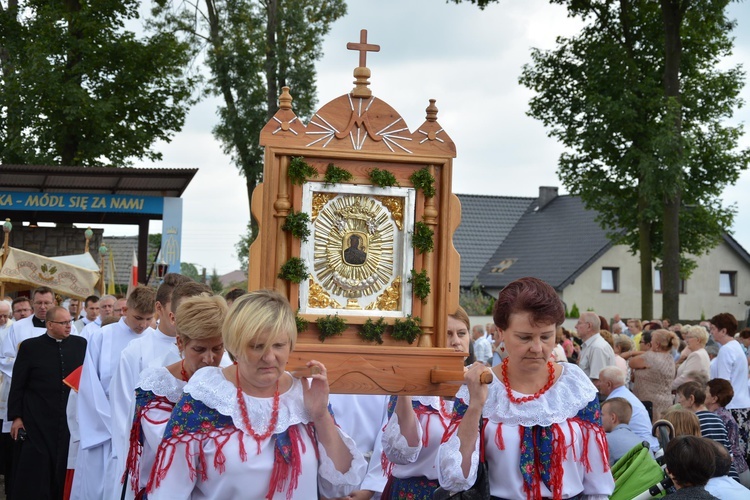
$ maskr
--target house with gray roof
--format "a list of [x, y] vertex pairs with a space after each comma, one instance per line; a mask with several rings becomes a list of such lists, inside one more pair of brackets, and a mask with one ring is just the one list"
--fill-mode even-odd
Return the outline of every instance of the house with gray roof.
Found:
[[[480, 201], [466, 195], [458, 195], [462, 203], [462, 222], [454, 235], [454, 245], [461, 255], [461, 286], [466, 289], [476, 277], [484, 292], [496, 297], [502, 288], [515, 279], [526, 276], [539, 277], [553, 286], [569, 309], [575, 304], [581, 312], [590, 309], [609, 318], [617, 312], [624, 317], [640, 317], [640, 266], [637, 255], [632, 255], [624, 245], [613, 245], [595, 219], [596, 213], [585, 208], [579, 196], [559, 195], [555, 187], [542, 187], [538, 198], [481, 197]], [[680, 319], [695, 320], [726, 311], [731, 312], [740, 320], [747, 320], [750, 297], [750, 255], [730, 234], [725, 234], [721, 243], [704, 256], [694, 257], [698, 265], [689, 279], [683, 282], [680, 300]], [[654, 269], [654, 312], [657, 317], [662, 309], [660, 271]], [[528, 200], [523, 212], [513, 223], [510, 219], [519, 211], [519, 200]], [[490, 238], [499, 244], [490, 252], [485, 242]], [[496, 216], [504, 213], [514, 214], [507, 218]]]

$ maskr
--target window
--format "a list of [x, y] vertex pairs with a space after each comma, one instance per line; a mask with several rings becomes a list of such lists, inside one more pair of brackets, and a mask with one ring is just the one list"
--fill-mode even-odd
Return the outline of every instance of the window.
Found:
[[720, 295], [735, 296], [737, 295], [736, 283], [736, 279], [737, 271], [720, 271], [719, 290]]
[[[661, 282], [661, 270], [657, 269], [654, 271], [654, 275], [653, 288], [655, 293], [663, 293]], [[679, 293], [684, 294], [686, 293], [686, 280], [680, 277], [680, 289]]]
[[619, 268], [602, 268], [601, 281], [601, 288], [602, 292], [610, 292], [614, 293], [619, 291]]

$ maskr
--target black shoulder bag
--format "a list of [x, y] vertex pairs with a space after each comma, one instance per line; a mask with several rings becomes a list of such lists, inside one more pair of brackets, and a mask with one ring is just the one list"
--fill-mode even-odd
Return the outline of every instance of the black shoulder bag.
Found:
[[485, 455], [485, 450], [483, 430], [483, 419], [480, 418], [479, 428], [480, 458], [477, 471], [477, 477], [475, 483], [467, 490], [461, 491], [451, 495], [450, 492], [439, 486], [433, 494], [433, 500], [486, 500], [490, 498], [490, 491], [488, 471], [488, 467]]

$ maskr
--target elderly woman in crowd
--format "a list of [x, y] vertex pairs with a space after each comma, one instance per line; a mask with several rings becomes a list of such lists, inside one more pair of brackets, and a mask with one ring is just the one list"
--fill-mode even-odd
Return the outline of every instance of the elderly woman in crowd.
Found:
[[295, 315], [285, 297], [274, 291], [259, 290], [235, 299], [223, 325], [224, 346], [237, 362], [228, 368], [206, 367], [194, 374], [184, 388], [184, 393], [172, 412], [164, 438], [159, 447], [147, 489], [149, 499], [218, 499], [241, 498], [308, 499], [320, 492], [327, 497], [345, 496], [361, 484], [367, 464], [353, 441], [337, 428], [327, 407], [329, 389], [325, 365], [313, 360], [306, 364], [313, 369], [312, 380], [295, 378], [284, 369], [296, 341]]
[[227, 310], [226, 301], [218, 296], [201, 295], [184, 299], [177, 309], [176, 331], [177, 345], [183, 360], [165, 367], [149, 368], [143, 371], [135, 392], [136, 407], [130, 434], [130, 444], [127, 459], [127, 473], [122, 482], [128, 481], [132, 493], [139, 498], [143, 493], [153, 465], [157, 449], [162, 439], [173, 408], [181, 396], [186, 383], [198, 369], [208, 366], [218, 367], [224, 353], [224, 346], [222, 336], [222, 326]]
[[465, 375], [466, 384], [457, 393], [453, 420], [444, 437], [438, 453], [439, 480], [441, 487], [450, 492], [468, 490], [476, 481], [481, 449], [486, 462], [490, 496], [507, 499], [572, 498], [607, 499], [615, 486], [608, 466], [606, 437], [601, 426], [599, 404], [593, 384], [579, 367], [566, 363], [553, 363], [548, 359], [555, 344], [556, 328], [564, 321], [564, 308], [555, 290], [548, 284], [535, 278], [522, 278], [505, 286], [495, 304], [493, 315], [508, 354], [501, 366], [492, 368], [493, 378], [489, 386], [480, 382], [485, 367], [475, 363]]
[[[451, 419], [454, 402], [437, 396], [424, 396], [420, 397], [400, 396], [391, 398], [389, 409], [390, 416], [382, 437], [383, 452], [390, 465], [389, 479], [381, 498], [390, 499], [431, 500], [438, 485], [435, 463], [440, 440]], [[446, 345], [458, 352], [469, 354], [470, 332], [470, 320], [463, 308], [459, 307], [455, 313], [448, 316]]]
[[716, 414], [723, 422], [727, 432], [727, 439], [729, 443], [732, 463], [739, 476], [740, 482], [745, 486], [750, 488], [750, 470], [740, 447], [739, 436], [739, 429], [737, 424], [730, 412], [726, 409], [726, 405], [730, 403], [734, 395], [734, 391], [730, 382], [724, 379], [714, 379], [707, 382], [706, 387], [706, 396], [704, 404], [708, 410]]
[[[635, 380], [633, 391], [641, 401], [651, 401], [653, 405], [653, 421], [660, 419], [662, 414], [673, 404], [673, 398], [671, 391], [671, 384], [675, 374], [675, 363], [671, 353], [672, 348], [679, 344], [679, 340], [673, 332], [661, 329], [651, 333], [650, 344], [652, 350], [646, 351], [632, 352], [622, 354], [629, 362], [629, 367], [634, 371], [633, 376]], [[642, 342], [647, 339], [647, 332], [643, 331]]]
[[682, 329], [683, 338], [687, 344], [683, 354], [689, 349], [689, 351], [684, 361], [677, 368], [676, 377], [672, 383], [672, 390], [676, 390], [682, 384], [689, 381], [688, 374], [692, 372], [696, 372], [703, 373], [708, 379], [710, 364], [710, 360], [705, 348], [708, 338], [708, 333], [703, 327], [697, 326], [687, 326]]
[[665, 449], [664, 459], [668, 475], [672, 480], [678, 492], [668, 495], [675, 500], [683, 499], [698, 500], [718, 500], [714, 496], [707, 492], [704, 487], [713, 475], [715, 468], [715, 455], [713, 445], [704, 438], [692, 436], [680, 436], [670, 441]]
[[662, 419], [670, 422], [673, 426], [675, 432], [675, 436], [690, 435], [700, 437], [701, 435], [700, 422], [695, 413], [685, 409], [675, 407], [668, 410], [662, 415]]

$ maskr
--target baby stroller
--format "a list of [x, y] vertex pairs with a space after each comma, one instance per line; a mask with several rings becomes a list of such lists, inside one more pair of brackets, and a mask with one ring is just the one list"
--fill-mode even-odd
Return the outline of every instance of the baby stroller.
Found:
[[615, 480], [615, 489], [609, 500], [644, 500], [654, 498], [659, 498], [665, 495], [668, 488], [672, 485], [670, 480], [663, 470], [663, 451], [666, 445], [674, 435], [674, 429], [671, 423], [665, 420], [659, 420], [652, 425], [652, 433], [659, 440], [660, 450], [656, 453], [655, 460], [651, 457], [647, 441], [635, 447], [617, 461], [612, 468], [612, 473]]

